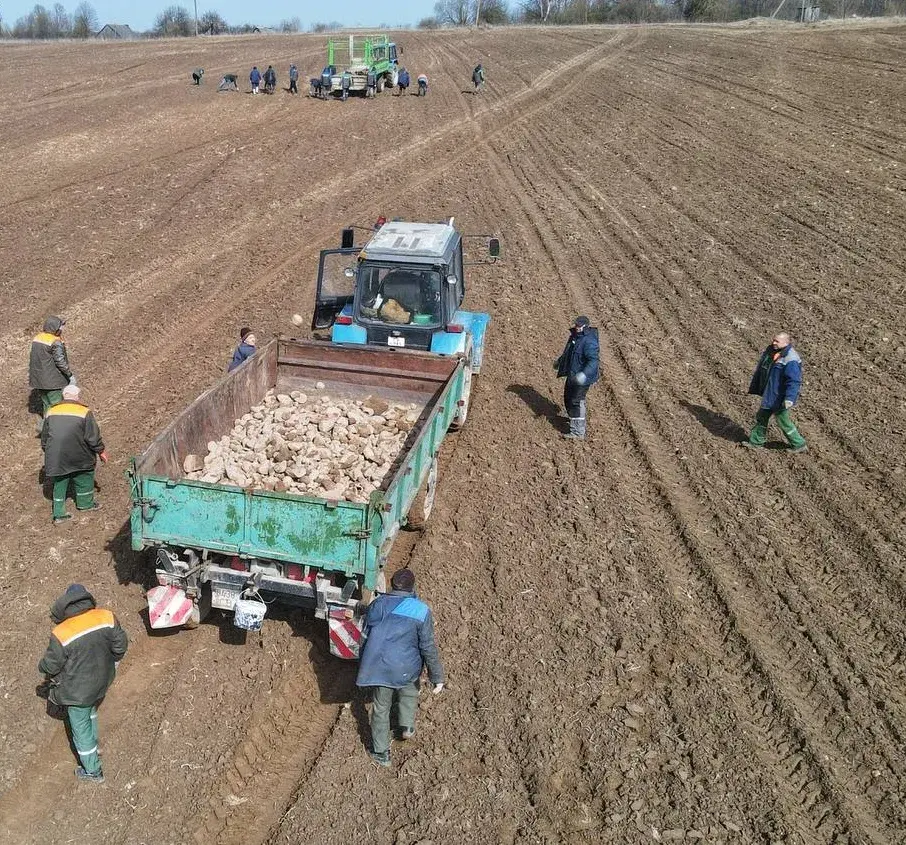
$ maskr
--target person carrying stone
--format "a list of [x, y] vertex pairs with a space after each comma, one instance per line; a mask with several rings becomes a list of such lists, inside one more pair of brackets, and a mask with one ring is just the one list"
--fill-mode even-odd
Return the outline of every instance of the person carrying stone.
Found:
[[290, 93], [293, 94], [298, 94], [298, 67], [294, 64], [290, 64], [289, 71]]
[[34, 337], [31, 343], [29, 363], [29, 386], [39, 395], [42, 408], [42, 420], [52, 405], [62, 401], [62, 390], [67, 384], [76, 384], [76, 379], [70, 367], [66, 347], [62, 336], [65, 320], [58, 316], [50, 316], [44, 322], [42, 331]]
[[74, 385], [67, 385], [62, 391], [62, 401], [48, 409], [41, 435], [45, 464], [45, 478], [52, 482], [52, 521], [56, 525], [72, 517], [66, 510], [66, 500], [70, 482], [73, 487], [77, 510], [81, 511], [98, 510], [101, 506], [95, 500], [95, 470], [98, 457], [105, 463], [108, 459], [98, 426], [91, 411], [80, 399], [80, 389]]
[[93, 595], [81, 584], [72, 584], [52, 605], [50, 615], [55, 624], [45, 653], [37, 668], [49, 680], [48, 697], [51, 702], [64, 708], [68, 733], [80, 762], [74, 773], [81, 780], [97, 783], [104, 781], [98, 748], [97, 710], [115, 677], [117, 666], [128, 650], [128, 638], [113, 612], [97, 607]]
[[411, 739], [415, 732], [415, 720], [422, 672], [425, 667], [435, 695], [441, 693], [444, 687], [444, 674], [435, 640], [433, 618], [429, 607], [415, 596], [415, 574], [408, 568], [396, 572], [391, 581], [392, 592], [378, 597], [368, 608], [365, 624], [365, 640], [356, 683], [360, 687], [371, 687], [373, 703], [371, 717], [372, 748], [370, 755], [374, 762], [383, 767], [390, 767], [390, 713], [393, 702], [397, 701], [400, 735], [403, 740]]
[[192, 77], [195, 85], [200, 85], [204, 74], [204, 69], [200, 68], [193, 69]]
[[234, 352], [230, 363], [228, 366], [228, 372], [231, 372], [256, 352], [256, 337], [249, 327], [243, 327], [240, 331], [240, 342]]
[[569, 431], [564, 437], [582, 440], [586, 438], [587, 426], [587, 407], [586, 398], [588, 390], [599, 378], [599, 351], [598, 330], [590, 325], [589, 317], [579, 316], [575, 320], [563, 352], [553, 364], [558, 376], [566, 379], [564, 387], [564, 403], [569, 420]]
[[802, 364], [800, 356], [793, 347], [790, 336], [787, 332], [780, 332], [773, 337], [771, 343], [761, 355], [750, 383], [748, 394], [761, 396], [760, 407], [756, 414], [756, 420], [749, 437], [742, 445], [748, 448], [756, 449], [765, 447], [767, 429], [771, 416], [775, 418], [793, 453], [807, 452], [807, 444], [791, 419], [790, 412], [799, 397], [802, 380]]

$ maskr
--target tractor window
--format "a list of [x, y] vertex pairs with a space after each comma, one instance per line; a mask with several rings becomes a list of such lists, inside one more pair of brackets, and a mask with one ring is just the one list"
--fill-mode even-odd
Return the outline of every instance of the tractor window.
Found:
[[441, 324], [441, 273], [432, 269], [377, 267], [360, 265], [360, 289], [359, 314], [363, 320], [395, 325], [410, 325], [435, 327]]

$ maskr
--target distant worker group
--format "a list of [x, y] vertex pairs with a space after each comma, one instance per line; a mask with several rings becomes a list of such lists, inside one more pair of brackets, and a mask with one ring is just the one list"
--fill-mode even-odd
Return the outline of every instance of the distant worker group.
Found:
[[[384, 85], [394, 84], [388, 74], [379, 74], [373, 67], [364, 72], [364, 84], [361, 76], [355, 77], [349, 69], [340, 71], [333, 64], [324, 67], [319, 76], [309, 78], [309, 96], [318, 99], [328, 99], [336, 93], [343, 102], [355, 91], [361, 91], [367, 99], [374, 98]], [[249, 73], [250, 93], [257, 95], [263, 85], [265, 93], [274, 94], [277, 87], [277, 73], [272, 64], [262, 73], [256, 64]], [[411, 83], [411, 74], [404, 65], [394, 74], [398, 97], [405, 94]], [[223, 73], [217, 91], [239, 91], [238, 75], [234, 73]], [[299, 71], [296, 63], [291, 63], [288, 71], [289, 87], [285, 90], [292, 95], [298, 94]], [[472, 77], [475, 92], [482, 92], [485, 82], [485, 70], [480, 62], [473, 70]], [[429, 88], [428, 74], [420, 73], [417, 77], [416, 96], [426, 96]], [[194, 85], [201, 85], [205, 69], [197, 68], [191, 73]]]

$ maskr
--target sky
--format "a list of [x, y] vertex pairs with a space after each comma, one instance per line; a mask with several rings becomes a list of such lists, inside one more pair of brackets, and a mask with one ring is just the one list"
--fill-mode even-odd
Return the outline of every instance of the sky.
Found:
[[[313, 23], [335, 21], [347, 26], [375, 27], [381, 24], [396, 25], [413, 25], [433, 13], [434, 0], [396, 0], [392, 3], [383, 3], [365, 0], [346, 0], [340, 3], [302, 3], [291, 0], [270, 0], [264, 3], [255, 3], [248, 0], [197, 0], [197, 11], [199, 18], [207, 10], [217, 11], [231, 26], [249, 23], [260, 26], [277, 26], [281, 20], [299, 17], [303, 30], [308, 30]], [[195, 9], [193, 0], [141, 0], [88, 0], [97, 12], [100, 26], [109, 23], [127, 24], [135, 31], [151, 30], [158, 14], [170, 5], [181, 5], [194, 15]], [[29, 13], [37, 3], [51, 10], [57, 0], [0, 0], [0, 14], [6, 26], [10, 26], [19, 18]], [[81, 0], [58, 0], [71, 15]]]

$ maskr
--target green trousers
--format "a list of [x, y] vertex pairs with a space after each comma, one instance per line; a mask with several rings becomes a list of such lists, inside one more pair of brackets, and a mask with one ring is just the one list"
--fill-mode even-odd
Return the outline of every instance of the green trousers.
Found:
[[53, 477], [53, 497], [52, 518], [58, 519], [66, 516], [66, 508], [65, 504], [68, 492], [70, 481], [72, 482], [77, 510], [84, 510], [94, 507], [95, 470], [90, 470]]
[[389, 752], [391, 742], [390, 727], [390, 713], [395, 698], [397, 702], [399, 728], [414, 729], [420, 682], [415, 681], [399, 689], [378, 686], [372, 688], [372, 698], [373, 702], [370, 721], [373, 751], [377, 753]]
[[46, 416], [49, 408], [63, 401], [62, 389], [56, 389], [54, 390], [38, 390], [41, 399], [42, 407], [42, 416]]
[[767, 427], [773, 415], [778, 425], [791, 447], [797, 448], [805, 445], [805, 441], [792, 421], [788, 410], [773, 411], [769, 409], [760, 409], [756, 415], [756, 423], [749, 436], [749, 442], [756, 446], [762, 446], [766, 443]]
[[98, 774], [102, 771], [98, 751], [98, 725], [97, 704], [89, 706], [75, 706], [71, 705], [66, 707], [66, 717], [71, 739], [80, 761], [82, 767], [90, 774]]

